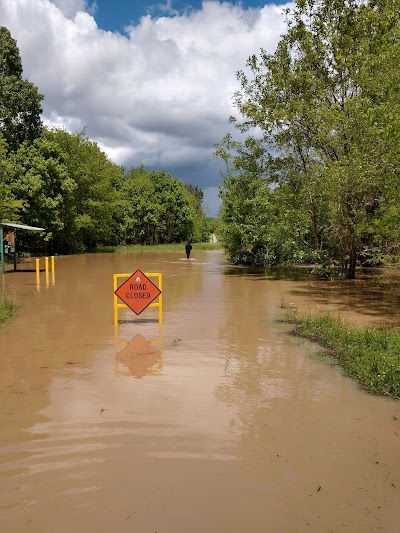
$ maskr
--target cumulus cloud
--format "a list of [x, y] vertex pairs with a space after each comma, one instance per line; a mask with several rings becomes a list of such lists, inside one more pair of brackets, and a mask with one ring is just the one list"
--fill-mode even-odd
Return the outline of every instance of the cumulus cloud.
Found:
[[80, 11], [86, 11], [92, 14], [96, 13], [97, 6], [95, 2], [91, 2], [87, 0], [51, 0], [54, 5], [56, 5], [67, 18], [74, 18], [76, 14]]
[[219, 184], [219, 163], [213, 156], [213, 147], [229, 129], [228, 118], [235, 111], [232, 105], [232, 95], [238, 88], [235, 72], [243, 67], [248, 57], [262, 48], [273, 52], [280, 36], [286, 29], [282, 6], [267, 5], [259, 9], [246, 9], [240, 5], [209, 1], [204, 2], [200, 10], [156, 18], [144, 16], [137, 25], [127, 27], [125, 35], [105, 31], [98, 27], [93, 15], [94, 3], [83, 0], [0, 0], [0, 24], [9, 28], [20, 49], [24, 68], [24, 75], [36, 84], [44, 97], [44, 119], [47, 124], [62, 125], [72, 132], [85, 128], [88, 134], [116, 162], [127, 167], [143, 164], [150, 168], [164, 168], [174, 176], [209, 190], [206, 195], [215, 212], [216, 201], [210, 199]]

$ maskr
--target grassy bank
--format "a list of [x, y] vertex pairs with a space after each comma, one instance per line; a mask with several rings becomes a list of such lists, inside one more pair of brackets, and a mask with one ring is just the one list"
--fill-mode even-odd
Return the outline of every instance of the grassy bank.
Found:
[[328, 350], [329, 354], [335, 358], [348, 375], [356, 379], [362, 387], [372, 393], [390, 396], [400, 400], [400, 328], [387, 328], [377, 329], [362, 327], [349, 327], [342, 320], [326, 313], [325, 315], [303, 317], [287, 315], [281, 320], [295, 325], [294, 334], [315, 341]]
[[[180, 252], [185, 253], [185, 243], [176, 243], [172, 244], [144, 245], [118, 246], [114, 247], [99, 247], [94, 251], [97, 253], [121, 253], [144, 252], [156, 251], [159, 252]], [[192, 243], [193, 248], [192, 255], [199, 251], [219, 250], [223, 248], [221, 242], [214, 243], [206, 242], [204, 243]]]
[[18, 306], [17, 306], [10, 301], [7, 297], [4, 297], [0, 296], [0, 325], [4, 323], [9, 319], [16, 315], [18, 308]]

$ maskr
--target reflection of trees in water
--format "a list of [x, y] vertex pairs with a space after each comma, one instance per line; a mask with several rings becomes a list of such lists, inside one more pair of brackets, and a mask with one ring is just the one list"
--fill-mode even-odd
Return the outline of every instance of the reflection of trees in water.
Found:
[[400, 274], [392, 271], [374, 271], [360, 276], [355, 280], [342, 280], [330, 282], [315, 281], [300, 284], [291, 291], [292, 297], [310, 301], [315, 308], [319, 306], [331, 309], [342, 314], [346, 318], [346, 313], [358, 315], [360, 320], [367, 319], [383, 323], [387, 321], [391, 322], [398, 321], [400, 301]]
[[[225, 355], [225, 383], [217, 387], [215, 393], [217, 398], [229, 406], [235, 413], [230, 422], [240, 435], [240, 448], [250, 447], [252, 451], [264, 455], [268, 449], [273, 450], [275, 442], [285, 435], [288, 440], [296, 438], [300, 416], [297, 422], [294, 415], [304, 404], [325, 401], [333, 395], [336, 385], [330, 385], [315, 376], [311, 379], [307, 379], [307, 353], [304, 348], [308, 343], [285, 335], [284, 326], [275, 323], [279, 290], [276, 282], [255, 277], [250, 278], [238, 276], [225, 278], [222, 297], [226, 304], [227, 313], [225, 324], [221, 331], [220, 343]], [[332, 381], [335, 375], [332, 370]], [[249, 457], [248, 452], [242, 455]]]
[[[268, 309], [269, 303], [265, 297], [265, 283], [250, 280], [242, 276], [225, 279], [222, 297], [226, 303], [227, 313], [225, 324], [221, 331], [221, 345], [225, 353], [225, 372], [229, 379], [227, 383], [218, 387], [217, 394], [218, 398], [237, 408], [240, 421], [246, 425], [255, 408], [267, 399], [265, 387], [265, 381], [269, 374], [268, 367], [272, 362], [277, 363], [276, 372], [279, 367], [279, 356], [275, 362], [275, 358], [267, 340], [260, 340], [260, 336], [265, 339], [267, 332], [269, 316]], [[262, 321], [266, 324], [263, 332]]]
[[289, 295], [298, 301], [306, 302], [314, 308], [320, 307], [324, 309], [346, 314], [347, 312], [359, 314], [361, 319], [364, 317], [382, 322], [387, 321], [394, 322], [398, 317], [398, 311], [400, 304], [400, 271], [385, 269], [362, 269], [357, 275], [357, 280], [335, 280], [331, 281], [318, 279], [311, 274], [312, 268], [271, 268], [249, 267], [228, 267], [223, 273], [228, 276], [245, 276], [251, 279], [263, 279], [267, 281], [286, 281], [290, 283]]

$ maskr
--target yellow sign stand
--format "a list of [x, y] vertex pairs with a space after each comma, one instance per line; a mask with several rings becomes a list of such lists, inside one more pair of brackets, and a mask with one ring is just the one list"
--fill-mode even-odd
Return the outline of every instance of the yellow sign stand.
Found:
[[[123, 303], [118, 303], [118, 298], [115, 292], [118, 288], [118, 279], [123, 278], [128, 278], [132, 276], [132, 272], [127, 274], [113, 274], [114, 288], [114, 325], [117, 325], [119, 320], [118, 315], [118, 309], [123, 308], [127, 308], [130, 307]], [[147, 307], [158, 307], [159, 310], [158, 317], [159, 324], [162, 325], [162, 273], [144, 273], [145, 276], [149, 278], [152, 277], [156, 277], [158, 281], [158, 288], [161, 292], [158, 296], [158, 302], [149, 304]]]

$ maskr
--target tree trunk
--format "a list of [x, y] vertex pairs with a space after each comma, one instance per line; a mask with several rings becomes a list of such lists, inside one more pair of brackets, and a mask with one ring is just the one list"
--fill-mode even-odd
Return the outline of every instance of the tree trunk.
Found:
[[347, 279], [355, 279], [356, 275], [356, 263], [357, 255], [355, 251], [354, 252], [352, 251], [350, 256], [349, 265], [347, 273]]
[[355, 232], [353, 226], [351, 229], [351, 235], [349, 255], [349, 260], [347, 273], [346, 278], [349, 279], [355, 279], [356, 275], [357, 250], [355, 236]]

